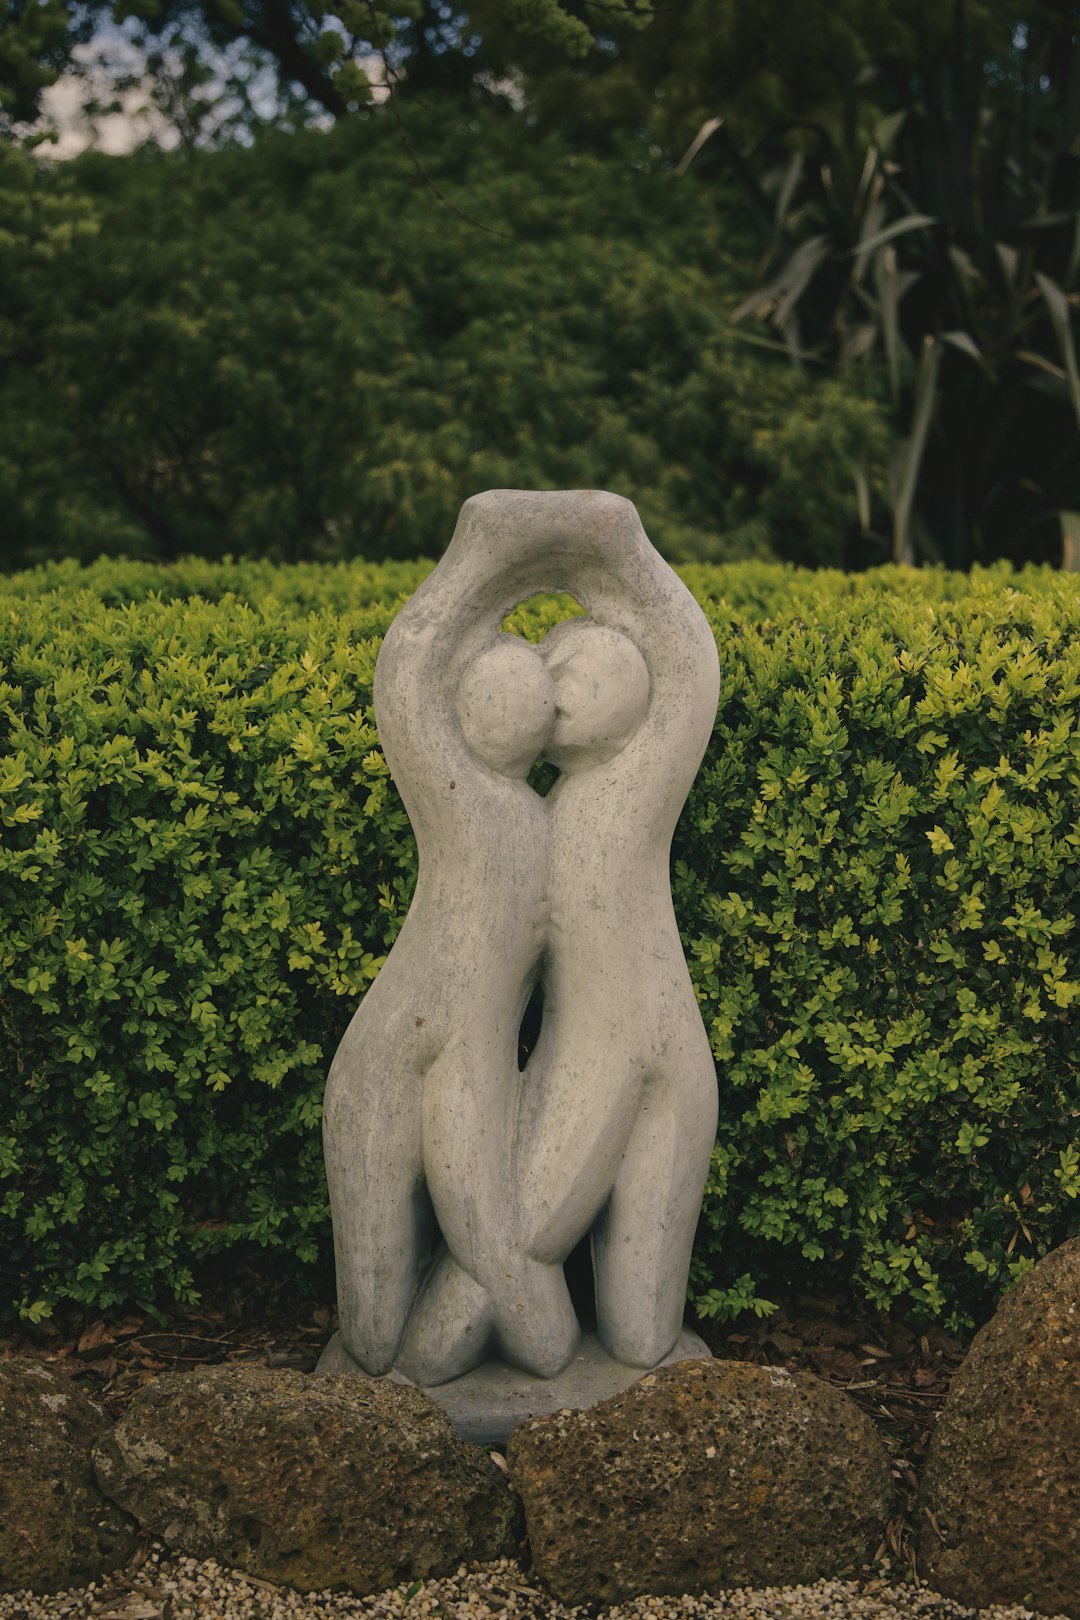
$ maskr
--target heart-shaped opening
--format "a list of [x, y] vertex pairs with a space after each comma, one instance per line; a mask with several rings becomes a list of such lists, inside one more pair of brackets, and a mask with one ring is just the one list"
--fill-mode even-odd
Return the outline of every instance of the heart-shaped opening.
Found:
[[569, 593], [554, 594], [542, 593], [528, 598], [520, 603], [506, 616], [501, 625], [503, 631], [520, 636], [524, 640], [535, 643], [541, 641], [554, 626], [569, 619], [584, 616], [587, 610]]

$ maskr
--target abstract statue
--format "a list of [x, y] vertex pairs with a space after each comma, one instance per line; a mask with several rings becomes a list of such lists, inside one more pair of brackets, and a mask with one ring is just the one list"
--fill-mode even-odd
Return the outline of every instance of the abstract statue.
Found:
[[[718, 695], [718, 654], [702, 610], [649, 543], [632, 504], [609, 493], [492, 491], [466, 501], [445, 557], [393, 621], [377, 662], [374, 705], [381, 744], [417, 837], [420, 878], [398, 941], [338, 1047], [325, 1095], [325, 1150], [334, 1224], [342, 1347], [370, 1375], [394, 1371], [428, 1387], [456, 1379], [492, 1356], [547, 1379], [567, 1365], [581, 1336], [563, 1265], [581, 1238], [590, 1233], [599, 1340], [612, 1359], [637, 1369], [657, 1366], [680, 1335], [690, 1251], [717, 1121], [716, 1076], [672, 912], [668, 867], [671, 835], [711, 733]], [[547, 591], [572, 592], [589, 616], [557, 625], [537, 647], [499, 629], [519, 601]], [[543, 988], [542, 1025], [524, 1069], [519, 1070], [519, 1028], [537, 985]], [[525, 780], [540, 757], [561, 773], [545, 798]]]

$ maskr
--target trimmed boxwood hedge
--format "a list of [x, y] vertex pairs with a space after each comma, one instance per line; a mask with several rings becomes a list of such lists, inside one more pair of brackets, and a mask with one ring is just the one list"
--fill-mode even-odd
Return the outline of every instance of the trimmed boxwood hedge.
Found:
[[[1052, 572], [818, 574], [754, 564], [682, 570], [715, 626], [723, 675], [716, 734], [676, 834], [672, 874], [677, 913], [718, 1066], [721, 1119], [691, 1280], [699, 1311], [726, 1317], [793, 1282], [850, 1282], [868, 1298], [961, 1326], [979, 1318], [1026, 1264], [1080, 1228], [1079, 968], [1075, 913], [1080, 900], [1080, 587]], [[277, 1279], [298, 1282], [330, 1252], [319, 1126], [322, 1083], [337, 1039], [396, 936], [415, 880], [415, 849], [373, 728], [371, 680], [381, 634], [429, 565], [108, 564], [54, 565], [0, 583], [0, 1311], [39, 1320], [65, 1299], [96, 1309], [192, 1297], [201, 1263], [254, 1244], [270, 1252]], [[517, 611], [512, 626], [538, 637], [569, 605], [541, 601]]]

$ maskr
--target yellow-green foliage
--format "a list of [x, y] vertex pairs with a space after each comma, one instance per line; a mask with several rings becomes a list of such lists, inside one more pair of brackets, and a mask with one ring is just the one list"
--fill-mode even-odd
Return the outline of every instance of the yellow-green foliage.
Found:
[[[1029, 1260], [1080, 1227], [1080, 1082], [1075, 1018], [1080, 985], [1075, 913], [1080, 885], [1080, 593], [1070, 577], [1043, 573], [830, 575], [750, 565], [683, 570], [716, 627], [723, 679], [715, 738], [676, 834], [673, 874], [676, 908], [717, 1061], [722, 1115], [691, 1282], [701, 1311], [724, 1316], [794, 1279], [852, 1279], [867, 1296], [959, 1323], [979, 1314]], [[396, 604], [430, 566], [295, 568], [191, 563], [171, 568], [116, 562], [12, 577], [0, 599], [0, 1267], [3, 1301], [32, 1318], [66, 1297], [96, 1307], [190, 1293], [198, 1261], [248, 1242], [276, 1251], [275, 1272], [293, 1278], [329, 1252], [318, 1123], [322, 1083], [333, 1047], [401, 925], [414, 878], [415, 850], [378, 746], [370, 704], [373, 661]], [[569, 607], [531, 603], [511, 624], [535, 637]]]
[[829, 603], [827, 592], [764, 625], [715, 611], [723, 674], [716, 738], [679, 830], [675, 891], [720, 1075], [721, 1121], [694, 1276], [719, 1314], [748, 1291], [709, 1293], [711, 1277], [805, 1275], [810, 1264], [842, 1268], [879, 1304], [901, 1300], [959, 1321], [980, 1303], [979, 1278], [997, 1294], [1027, 1262], [1080, 1225], [1080, 1080], [1075, 1020], [1080, 978], [1075, 920], [1080, 872], [1076, 803], [1080, 780], [1080, 592], [1068, 577], [1030, 574], [1022, 591], [978, 577], [967, 591], [958, 576], [937, 581], [891, 573], [879, 592], [871, 579]]
[[321, 1080], [329, 1052], [393, 938], [413, 880], [415, 857], [405, 816], [390, 788], [370, 714], [373, 661], [393, 608], [311, 616], [270, 603], [258, 610], [232, 599], [105, 607], [88, 593], [0, 598], [0, 909], [3, 1123], [0, 1144], [3, 1298], [32, 1316], [59, 1295], [98, 1305], [191, 1289], [190, 1265], [209, 1252], [247, 1239], [312, 1262], [326, 1223], [318, 1128]]

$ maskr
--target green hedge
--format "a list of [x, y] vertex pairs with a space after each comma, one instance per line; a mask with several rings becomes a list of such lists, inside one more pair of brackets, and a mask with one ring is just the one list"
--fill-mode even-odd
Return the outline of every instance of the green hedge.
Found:
[[[673, 875], [677, 911], [718, 1064], [722, 1117], [691, 1282], [702, 1311], [724, 1316], [794, 1281], [850, 1281], [869, 1298], [958, 1324], [979, 1317], [1024, 1264], [1080, 1227], [1077, 908], [1080, 882], [1080, 593], [1070, 577], [1043, 573], [826, 575], [750, 565], [683, 570], [716, 627], [723, 685], [715, 739], [676, 834]], [[13, 576], [0, 598], [0, 1311], [36, 1318], [66, 1298], [94, 1308], [191, 1296], [200, 1264], [255, 1243], [271, 1253], [275, 1276], [293, 1282], [327, 1261], [328, 1225], [318, 1126], [322, 1083], [336, 1041], [401, 925], [414, 878], [414, 848], [372, 726], [371, 679], [381, 633], [428, 564], [378, 568], [108, 564]], [[544, 604], [518, 612], [514, 625], [538, 636], [559, 610]]]
[[[87, 594], [92, 605], [122, 606], [157, 599], [166, 603], [194, 598], [217, 602], [229, 596], [258, 609], [270, 601], [304, 612], [327, 610], [349, 614], [391, 604], [415, 590], [434, 565], [431, 559], [400, 561], [278, 564], [264, 561], [187, 557], [175, 563], [102, 557], [89, 565], [67, 558], [0, 576], [0, 593], [31, 599], [50, 596], [55, 612], [67, 611], [63, 600]], [[1075, 593], [1067, 577], [1037, 566], [1015, 572], [1005, 563], [964, 573], [935, 569], [910, 570], [888, 566], [861, 573], [741, 561], [718, 564], [682, 563], [676, 570], [709, 611], [722, 610], [760, 621], [803, 610], [818, 613], [839, 600], [875, 602], [885, 592], [902, 592], [907, 599], [934, 602], [995, 597], [1008, 588], [1069, 603]]]

